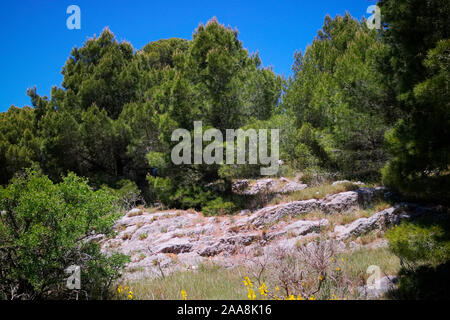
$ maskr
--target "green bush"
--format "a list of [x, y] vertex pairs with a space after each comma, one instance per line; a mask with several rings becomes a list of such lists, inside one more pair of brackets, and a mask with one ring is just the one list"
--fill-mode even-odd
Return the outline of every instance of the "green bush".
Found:
[[[110, 234], [114, 221], [118, 218], [116, 198], [104, 190], [93, 191], [85, 180], [70, 172], [60, 183], [55, 184], [48, 177], [34, 171], [28, 170], [25, 175], [14, 178], [8, 186], [0, 191], [0, 299], [57, 299], [74, 297], [92, 299], [107, 298], [109, 291], [109, 285], [120, 276], [120, 271], [127, 259], [125, 255], [115, 254], [107, 257], [100, 252], [100, 244], [89, 239], [101, 234]], [[81, 266], [81, 290], [70, 290], [66, 289], [65, 269], [73, 265]]]
[[126, 211], [136, 207], [137, 205], [141, 204], [145, 205], [145, 199], [141, 196], [141, 192], [137, 186], [133, 181], [124, 179], [117, 182], [114, 186], [116, 188], [111, 188], [105, 185], [102, 188], [108, 192], [116, 196], [119, 200], [119, 205]]
[[165, 169], [167, 166], [167, 162], [163, 153], [157, 152], [149, 152], [146, 156], [149, 165], [155, 168], [161, 169]]
[[450, 240], [444, 227], [440, 225], [421, 225], [413, 222], [400, 225], [388, 231], [386, 235], [390, 243], [390, 247], [396, 255], [400, 257], [404, 262], [413, 267], [425, 264], [429, 264], [435, 266], [444, 263], [450, 259]]
[[233, 213], [236, 209], [235, 205], [231, 202], [222, 201], [224, 200], [220, 197], [208, 202], [207, 205], [202, 208], [203, 214], [207, 216], [218, 215], [222, 215], [229, 214]]
[[148, 175], [147, 178], [149, 184], [152, 191], [155, 195], [156, 199], [167, 205], [170, 205], [171, 201], [171, 195], [173, 191], [173, 184], [171, 179], [167, 177], [165, 178], [159, 177], [155, 177]]
[[397, 290], [391, 292], [391, 298], [396, 299], [449, 299], [450, 295], [450, 278], [449, 274], [450, 266], [450, 219], [447, 211], [441, 214], [429, 214], [420, 219], [413, 222], [404, 223], [388, 231], [386, 235], [389, 241], [391, 250], [399, 257], [402, 267], [398, 275], [399, 281]]
[[336, 180], [337, 176], [337, 175], [330, 172], [320, 167], [315, 166], [305, 169], [302, 173], [302, 182], [305, 183], [310, 186], [318, 186], [326, 184]]
[[235, 209], [235, 205], [231, 202], [224, 202], [221, 197], [217, 197], [219, 190], [212, 190], [219, 185], [211, 186], [209, 191], [206, 187], [187, 185], [189, 186], [179, 186], [175, 189], [171, 179], [169, 178], [154, 177], [148, 176], [148, 180], [158, 199], [167, 206], [182, 209], [188, 209], [192, 208], [198, 210], [202, 210], [205, 215], [231, 214]]
[[178, 208], [185, 209], [194, 208], [199, 210], [211, 200], [215, 198], [212, 192], [203, 190], [200, 186], [190, 186], [188, 187], [179, 187], [171, 198], [172, 203]]

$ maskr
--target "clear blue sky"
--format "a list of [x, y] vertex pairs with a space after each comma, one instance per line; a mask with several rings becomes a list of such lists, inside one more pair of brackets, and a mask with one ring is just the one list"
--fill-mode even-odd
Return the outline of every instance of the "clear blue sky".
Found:
[[[61, 69], [74, 46], [81, 47], [87, 38], [100, 34], [105, 25], [109, 27], [119, 40], [129, 40], [135, 48], [139, 49], [149, 42], [164, 38], [177, 37], [191, 39], [193, 32], [200, 22], [206, 23], [211, 17], [216, 16], [220, 23], [238, 28], [240, 40], [250, 52], [259, 52], [264, 66], [271, 65], [277, 73], [290, 76], [294, 51], [305, 48], [312, 40], [321, 27], [326, 14], [333, 16], [349, 11], [353, 17], [360, 19], [364, 16], [370, 16], [366, 12], [367, 7], [377, 1], [371, 0], [277, 0], [260, 0], [256, 1], [234, 0], [221, 1], [213, 0], [166, 0], [162, 1], [144, 0], [7, 0], [0, 3], [0, 37], [2, 44], [0, 54], [0, 112], [5, 111], [12, 105], [20, 106], [30, 105], [30, 100], [26, 95], [27, 88], [36, 86], [39, 95], [49, 95], [52, 86], [60, 86], [62, 80]], [[81, 30], [68, 30], [66, 26], [67, 7], [73, 3], [81, 8]]]

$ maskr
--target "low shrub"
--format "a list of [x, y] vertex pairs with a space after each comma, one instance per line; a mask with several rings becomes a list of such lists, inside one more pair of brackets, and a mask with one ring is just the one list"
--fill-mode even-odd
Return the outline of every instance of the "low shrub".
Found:
[[125, 211], [128, 211], [140, 205], [145, 205], [145, 201], [141, 194], [140, 190], [134, 182], [130, 180], [119, 180], [114, 186], [114, 188], [107, 187], [106, 185], [102, 186], [103, 189], [112, 194], [118, 198], [120, 207]]
[[[60, 183], [55, 184], [48, 177], [29, 169], [25, 175], [14, 178], [6, 188], [0, 190], [0, 299], [63, 299], [67, 298], [90, 299], [100, 299], [109, 297], [109, 285], [120, 276], [121, 269], [129, 258], [121, 254], [105, 255], [101, 253], [99, 244], [88, 239], [101, 234], [111, 235], [114, 222], [121, 215], [117, 213], [117, 198], [103, 190], [93, 191], [85, 180], [70, 172]], [[73, 265], [81, 267], [81, 289], [77, 290], [66, 289], [66, 269]]]
[[204, 215], [208, 216], [219, 215], [223, 215], [230, 214], [234, 212], [236, 208], [234, 204], [232, 202], [228, 202], [224, 201], [220, 197], [208, 202], [207, 205], [202, 208], [202, 211]]
[[396, 255], [400, 257], [403, 265], [414, 268], [424, 264], [435, 266], [442, 264], [450, 260], [450, 238], [447, 230], [444, 225], [434, 224], [430, 225], [411, 222], [404, 223], [388, 231], [386, 235], [390, 243], [390, 247]]
[[421, 219], [412, 222], [404, 223], [388, 231], [386, 235], [389, 241], [391, 250], [400, 258], [402, 268], [399, 273], [398, 289], [391, 293], [391, 298], [398, 299], [430, 299], [434, 300], [439, 299], [450, 299], [450, 218], [448, 212], [437, 213], [428, 214]]

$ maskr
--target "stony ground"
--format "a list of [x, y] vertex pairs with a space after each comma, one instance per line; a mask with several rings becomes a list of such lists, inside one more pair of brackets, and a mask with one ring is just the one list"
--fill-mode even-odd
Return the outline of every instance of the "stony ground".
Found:
[[[355, 190], [328, 195], [323, 198], [288, 202], [264, 207], [253, 212], [246, 210], [235, 216], [205, 217], [199, 212], [175, 210], [157, 211], [137, 208], [130, 211], [117, 222], [115, 227], [117, 234], [114, 238], [101, 240], [103, 250], [107, 252], [118, 251], [131, 256], [131, 261], [127, 266], [126, 279], [133, 280], [157, 276], [179, 270], [195, 269], [199, 264], [208, 260], [226, 267], [240, 265], [244, 260], [261, 256], [263, 251], [271, 250], [277, 247], [293, 247], [300, 243], [307, 243], [320, 235], [337, 241], [339, 250], [354, 250], [359, 244], [351, 240], [377, 230], [383, 230], [398, 223], [404, 219], [410, 219], [422, 214], [429, 209], [406, 203], [398, 203], [388, 208], [343, 225], [329, 222], [334, 215], [345, 215], [368, 207], [377, 199], [389, 197], [389, 191], [383, 187], [367, 188], [361, 187]], [[251, 183], [245, 180], [236, 182], [235, 187], [236, 192], [255, 194], [264, 190], [282, 194], [308, 188], [304, 184], [282, 178], [278, 180], [266, 179]], [[316, 219], [304, 219], [310, 212], [322, 212], [326, 218]], [[387, 246], [386, 240], [378, 239], [368, 246]]]

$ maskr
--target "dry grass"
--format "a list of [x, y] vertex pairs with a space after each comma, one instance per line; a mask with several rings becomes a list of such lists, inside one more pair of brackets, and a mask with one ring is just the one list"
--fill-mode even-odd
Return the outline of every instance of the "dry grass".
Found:
[[[146, 279], [124, 284], [129, 286], [134, 295], [132, 299], [154, 300], [181, 300], [181, 290], [186, 290], [188, 300], [226, 300], [247, 299], [247, 290], [243, 284], [243, 279], [254, 274], [255, 270], [245, 266], [228, 269], [209, 263], [199, 265], [198, 270], [181, 271], [168, 275], [163, 278]], [[375, 265], [380, 267], [382, 275], [396, 275], [400, 268], [399, 259], [386, 248], [373, 249], [363, 248], [352, 252], [338, 253], [333, 260], [332, 267], [335, 276], [340, 275], [345, 281], [334, 282], [325, 280], [322, 290], [322, 294], [317, 294], [316, 297], [328, 299], [334, 293], [338, 294], [339, 299], [354, 299], [359, 298], [357, 292], [358, 287], [365, 284], [370, 274], [366, 274], [369, 266]], [[270, 279], [264, 279], [271, 293], [277, 285], [282, 287], [281, 283], [274, 282]], [[117, 299], [126, 299], [126, 297], [116, 296]], [[171, 259], [177, 259], [172, 255], [168, 255]], [[275, 267], [279, 269], [280, 260]], [[329, 261], [328, 256], [324, 261]], [[336, 266], [340, 266], [337, 272]], [[334, 286], [338, 283], [339, 287]]]
[[141, 210], [133, 212], [132, 212], [126, 215], [129, 217], [139, 216], [143, 215], [143, 211]]
[[382, 274], [382, 276], [389, 275], [396, 275], [400, 269], [400, 263], [399, 258], [392, 253], [388, 248], [375, 248], [377, 249], [362, 248], [362, 249], [351, 252], [340, 254], [340, 258], [343, 258], [342, 267], [343, 271], [352, 282], [355, 287], [366, 283], [367, 278], [371, 275], [367, 273], [367, 268], [372, 265], [379, 266]]
[[123, 231], [127, 229], [127, 226], [125, 225], [120, 225], [117, 229], [119, 232]]
[[231, 300], [240, 300], [247, 299], [247, 292], [242, 282], [243, 278], [245, 277], [245, 273], [241, 273], [241, 269], [237, 268], [232, 270], [223, 268], [212, 264], [204, 264], [199, 266], [198, 271], [191, 271], [177, 272], [167, 276], [164, 278], [146, 279], [128, 284], [134, 294], [134, 299], [149, 300], [181, 300], [181, 289], [186, 291], [188, 300], [220, 300], [224, 299]]
[[392, 205], [384, 201], [380, 200], [368, 208], [364, 209], [359, 209], [351, 211], [346, 213], [336, 214], [327, 214], [319, 210], [315, 210], [299, 217], [296, 219], [307, 220], [311, 220], [315, 221], [317, 220], [326, 219], [330, 222], [330, 226], [345, 225], [353, 222], [358, 219], [363, 218], [367, 218], [378, 212], [388, 208]]
[[354, 241], [358, 244], [362, 245], [366, 245], [374, 242], [375, 241], [384, 237], [384, 232], [382, 231], [374, 231], [367, 234], [357, 237], [353, 237], [347, 240], [348, 241]]
[[322, 232], [332, 231], [336, 225], [345, 225], [353, 222], [358, 219], [363, 218], [367, 218], [378, 212], [391, 207], [389, 203], [382, 200], [378, 200], [373, 204], [369, 207], [365, 209], [356, 209], [345, 213], [335, 214], [328, 214], [323, 212], [319, 210], [314, 210], [308, 213], [300, 215], [293, 216], [291, 215], [287, 215], [281, 218], [281, 220], [272, 223], [264, 226], [264, 230], [268, 231], [271, 227], [277, 224], [281, 221], [283, 221], [287, 223], [291, 223], [295, 221], [300, 220], [318, 221], [324, 219], [329, 220], [329, 225], [321, 229]]
[[350, 183], [343, 183], [335, 185], [327, 184], [315, 187], [311, 187], [288, 194], [284, 195], [280, 198], [276, 198], [271, 201], [271, 205], [290, 202], [295, 201], [307, 200], [312, 199], [320, 199], [325, 197], [326, 195], [340, 193], [342, 192], [356, 190], [360, 188], [361, 186]]
[[132, 234], [126, 233], [124, 234], [123, 234], [121, 238], [125, 241], [130, 239], [132, 238]]

